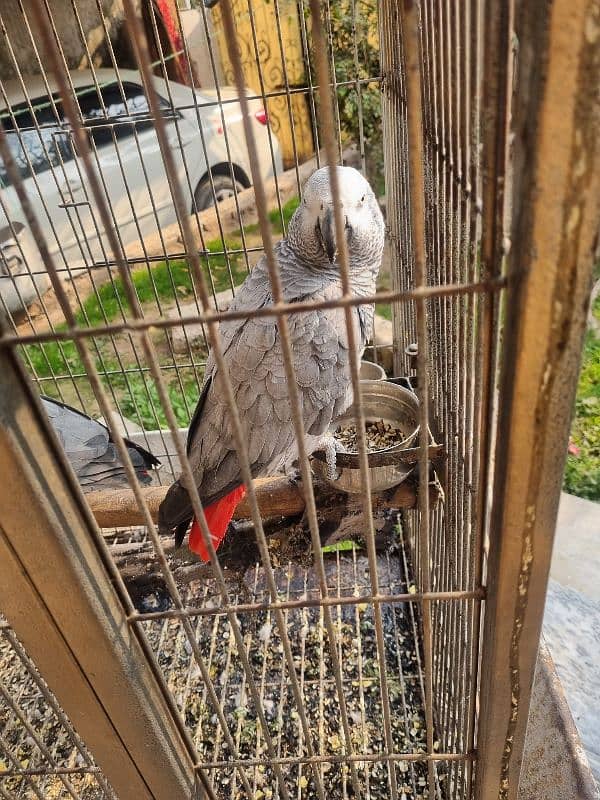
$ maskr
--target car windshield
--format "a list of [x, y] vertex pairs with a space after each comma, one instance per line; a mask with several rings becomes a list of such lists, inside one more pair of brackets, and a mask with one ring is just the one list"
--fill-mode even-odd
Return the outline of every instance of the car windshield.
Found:
[[[4, 111], [0, 116], [0, 121], [6, 133], [8, 144], [23, 180], [60, 166], [74, 157], [75, 152], [68, 122], [64, 118], [62, 105], [58, 96], [54, 95], [51, 100], [48, 96], [36, 98], [29, 103], [14, 104], [11, 108], [11, 113]], [[100, 87], [99, 92], [95, 85], [78, 88], [77, 99], [84, 122], [96, 149], [155, 127], [143, 87], [134, 83], [119, 84], [115, 82]], [[0, 186], [7, 187], [11, 182], [4, 164], [0, 161]], [[159, 96], [159, 106], [167, 118], [175, 113], [169, 103]]]
[[[79, 105], [87, 127], [97, 148], [113, 142], [113, 132], [116, 139], [122, 139], [155, 127], [146, 96], [142, 86], [130, 82], [122, 84], [114, 83], [101, 87], [100, 92], [90, 91], [79, 98]], [[171, 105], [159, 96], [159, 104], [162, 112], [166, 115], [173, 112]]]

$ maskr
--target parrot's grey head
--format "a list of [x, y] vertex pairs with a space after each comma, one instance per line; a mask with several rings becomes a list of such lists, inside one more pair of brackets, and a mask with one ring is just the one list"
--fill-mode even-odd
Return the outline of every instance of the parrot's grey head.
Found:
[[[317, 267], [335, 266], [339, 248], [336, 232], [333, 199], [330, 181], [330, 167], [324, 167], [314, 172], [307, 181], [304, 187], [300, 204], [289, 223], [287, 241], [301, 259]], [[341, 207], [350, 268], [355, 265], [363, 269], [367, 263], [377, 270], [380, 264], [384, 241], [384, 222], [377, 200], [368, 182], [355, 168], [336, 166]]]

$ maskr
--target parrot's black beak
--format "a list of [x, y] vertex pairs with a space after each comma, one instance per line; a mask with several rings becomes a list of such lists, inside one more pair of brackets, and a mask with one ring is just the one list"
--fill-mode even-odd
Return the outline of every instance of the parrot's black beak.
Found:
[[337, 253], [337, 246], [335, 230], [335, 222], [333, 209], [329, 208], [320, 217], [317, 224], [318, 231], [325, 251], [329, 261], [332, 265], [335, 261]]

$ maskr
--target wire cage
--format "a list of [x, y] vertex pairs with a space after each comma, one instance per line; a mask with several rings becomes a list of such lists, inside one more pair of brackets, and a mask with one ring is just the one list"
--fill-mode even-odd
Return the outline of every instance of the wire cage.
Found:
[[[536, 9], [507, 3], [373, 0], [226, 0], [190, 4], [144, 0], [10, 0], [0, 8], [0, 146], [1, 414], [0, 471], [6, 478], [1, 514], [0, 607], [30, 654], [3, 622], [0, 795], [8, 797], [402, 798], [516, 797], [558, 493], [580, 347], [594, 228], [593, 82], [577, 70], [597, 63], [589, 34], [594, 2], [552, 3], [547, 24], [536, 30]], [[372, 493], [358, 349], [350, 352], [361, 494], [352, 499], [315, 480], [304, 442], [301, 400], [289, 335], [289, 316], [339, 306], [350, 334], [355, 308], [370, 302], [376, 306], [375, 336], [366, 354], [418, 397], [419, 439], [411, 453], [410, 477], [394, 489]], [[354, 296], [343, 246], [339, 254], [340, 297], [320, 303], [283, 301], [274, 249], [301, 197], [303, 183], [317, 165], [351, 163], [368, 177], [385, 211], [386, 248], [376, 296]], [[243, 316], [273, 317], [282, 343], [290, 405], [299, 451], [300, 486], [281, 475], [254, 482], [220, 339], [218, 321], [241, 317], [228, 304], [259, 257], [267, 258], [273, 303]], [[235, 444], [247, 492], [235, 533], [207, 566], [157, 533], [156, 512], [168, 484], [190, 470], [184, 436], [200, 393], [209, 346], [222, 373], [235, 431]], [[69, 465], [37, 394], [104, 421], [119, 469], [85, 478]], [[552, 104], [568, 121], [553, 138], [573, 156], [551, 184], [540, 166], [553, 131]], [[139, 447], [160, 459], [161, 469], [138, 470]], [[524, 249], [521, 263], [509, 256], [511, 239]], [[201, 497], [191, 499], [206, 539]], [[560, 361], [559, 379], [539, 370]], [[551, 223], [559, 239], [541, 245]], [[333, 182], [337, 226], [344, 222]], [[579, 173], [573, 153], [590, 162]], [[518, 54], [522, 84], [513, 83]]]

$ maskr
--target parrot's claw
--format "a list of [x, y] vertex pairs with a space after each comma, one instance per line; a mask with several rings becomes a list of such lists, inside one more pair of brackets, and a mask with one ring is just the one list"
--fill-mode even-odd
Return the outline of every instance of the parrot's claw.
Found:
[[324, 450], [326, 458], [327, 476], [328, 480], [335, 481], [339, 479], [342, 473], [337, 470], [337, 454], [346, 452], [346, 451], [342, 444], [333, 435], [329, 435], [324, 438], [321, 444]]
[[299, 486], [302, 481], [302, 477], [301, 472], [298, 466], [294, 465], [286, 471], [286, 476], [288, 480], [291, 484], [295, 486]]

